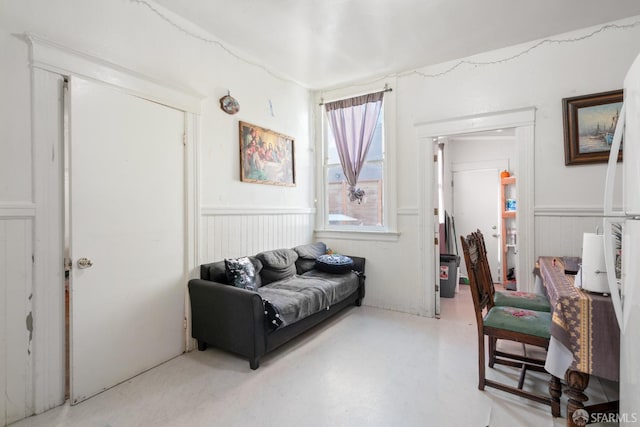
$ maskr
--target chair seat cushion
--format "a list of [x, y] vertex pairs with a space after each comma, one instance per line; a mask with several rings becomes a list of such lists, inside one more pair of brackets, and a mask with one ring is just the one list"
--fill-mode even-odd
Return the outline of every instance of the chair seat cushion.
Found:
[[513, 307], [499, 306], [495, 306], [485, 315], [484, 322], [484, 326], [512, 331], [545, 338], [550, 338], [551, 313], [547, 312], [543, 312]]
[[515, 291], [496, 291], [494, 295], [494, 304], [497, 306], [507, 306], [545, 312], [550, 312], [551, 310], [550, 303], [544, 295], [534, 293]]

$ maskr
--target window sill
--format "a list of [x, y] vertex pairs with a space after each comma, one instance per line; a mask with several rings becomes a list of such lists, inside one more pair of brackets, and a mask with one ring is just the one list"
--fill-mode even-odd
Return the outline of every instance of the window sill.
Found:
[[390, 242], [397, 242], [400, 236], [400, 232], [362, 230], [364, 231], [348, 230], [314, 230], [315, 237], [320, 240], [324, 239], [341, 240], [375, 241]]

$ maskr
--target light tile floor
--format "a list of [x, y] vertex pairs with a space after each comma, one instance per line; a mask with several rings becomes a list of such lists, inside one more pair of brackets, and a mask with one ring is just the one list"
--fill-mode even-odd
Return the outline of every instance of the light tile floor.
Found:
[[[508, 426], [557, 427], [565, 425], [565, 418], [552, 419], [549, 408], [497, 390], [478, 391], [477, 386], [476, 328], [468, 285], [463, 285], [455, 298], [442, 300], [442, 316], [438, 320], [368, 307], [351, 308], [264, 358], [258, 371], [251, 371], [247, 361], [215, 349], [182, 355], [73, 407], [67, 404], [14, 424], [15, 427], [42, 426], [85, 426], [108, 427], [131, 426], [390, 426]], [[593, 403], [604, 401], [612, 391], [593, 380], [588, 391]], [[517, 373], [506, 366], [487, 370], [490, 377], [517, 380]], [[534, 374], [527, 377], [526, 386], [546, 391], [547, 377]], [[566, 397], [561, 408], [564, 416], [566, 411]]]

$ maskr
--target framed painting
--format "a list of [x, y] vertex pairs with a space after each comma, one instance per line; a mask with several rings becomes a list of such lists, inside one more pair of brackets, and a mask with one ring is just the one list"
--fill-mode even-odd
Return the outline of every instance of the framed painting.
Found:
[[[564, 136], [565, 148], [565, 165], [575, 165], [608, 162], [609, 154], [623, 99], [623, 90], [612, 91], [563, 99]], [[622, 162], [622, 149], [617, 160]]]
[[241, 181], [255, 183], [288, 186], [295, 186], [294, 139], [288, 136], [257, 126], [241, 121], [239, 125], [240, 163]]

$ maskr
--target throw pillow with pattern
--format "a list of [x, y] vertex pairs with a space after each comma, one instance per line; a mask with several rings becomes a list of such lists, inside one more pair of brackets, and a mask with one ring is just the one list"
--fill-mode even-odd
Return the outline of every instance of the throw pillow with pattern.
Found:
[[257, 290], [256, 279], [256, 272], [253, 264], [248, 257], [241, 257], [243, 258], [231, 259], [225, 259], [225, 267], [227, 279], [229, 283], [236, 287], [249, 290], [255, 291]]

